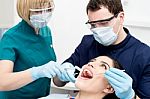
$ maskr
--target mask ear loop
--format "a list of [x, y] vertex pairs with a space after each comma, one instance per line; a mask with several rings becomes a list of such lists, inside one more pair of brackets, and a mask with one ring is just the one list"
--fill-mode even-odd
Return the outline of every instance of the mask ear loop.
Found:
[[118, 30], [116, 34], [118, 35], [121, 27], [120, 24]]
[[[121, 27], [120, 28], [120, 24], [117, 32], [116, 35], [118, 35]], [[113, 27], [116, 23], [118, 18], [117, 18], [115, 22], [112, 26]], [[117, 15], [117, 17], [118, 17], [118, 16]]]
[[44, 15], [46, 13], [47, 9], [43, 9], [42, 11], [42, 15]]

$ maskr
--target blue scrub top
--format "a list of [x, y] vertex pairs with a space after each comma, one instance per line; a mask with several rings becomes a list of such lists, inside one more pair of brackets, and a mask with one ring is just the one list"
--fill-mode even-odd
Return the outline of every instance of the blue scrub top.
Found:
[[[31, 26], [29, 26], [23, 19], [19, 24], [8, 30], [4, 35], [0, 42], [0, 60], [9, 60], [14, 62], [14, 65], [13, 72], [16, 72], [23, 71], [30, 68], [34, 66], [39, 66], [44, 64], [52, 60], [56, 62], [56, 58], [53, 47], [52, 46], [52, 38], [50, 29], [47, 27], [40, 29], [40, 33], [41, 34], [37, 35], [34, 30]], [[45, 96], [49, 94], [50, 86], [50, 79], [46, 78], [41, 78], [19, 89], [11, 91], [1, 91], [0, 94], [0, 99], [37, 99], [37, 98]]]
[[127, 36], [124, 41], [116, 45], [104, 46], [99, 43], [94, 39], [93, 35], [85, 35], [82, 40], [81, 42], [75, 50], [75, 52], [64, 62], [69, 62], [76, 66], [82, 67], [85, 64], [89, 62], [89, 60], [102, 55], [107, 55], [112, 57], [113, 58], [118, 60], [123, 66], [123, 67], [128, 74], [132, 77], [133, 81], [133, 88], [138, 96], [143, 99], [150, 99], [150, 47], [140, 41], [132, 36], [126, 28], [124, 28], [124, 29], [127, 34]]

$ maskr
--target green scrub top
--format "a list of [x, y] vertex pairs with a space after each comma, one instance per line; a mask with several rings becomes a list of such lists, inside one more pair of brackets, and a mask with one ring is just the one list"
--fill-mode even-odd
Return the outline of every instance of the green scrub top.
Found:
[[[30, 68], [34, 66], [39, 66], [44, 64], [50, 61], [56, 61], [56, 58], [53, 47], [52, 46], [52, 38], [50, 29], [47, 26], [41, 29], [40, 28], [40, 33], [37, 35], [32, 27], [27, 24], [23, 19], [19, 24], [8, 30], [3, 36], [3, 37], [0, 42], [0, 60], [10, 60], [14, 62], [14, 65], [13, 72], [16, 72], [23, 71]], [[19, 89], [11, 91], [0, 91], [0, 99], [36, 99], [40, 97], [45, 96], [49, 94], [50, 86], [50, 79], [46, 78], [41, 78]]]

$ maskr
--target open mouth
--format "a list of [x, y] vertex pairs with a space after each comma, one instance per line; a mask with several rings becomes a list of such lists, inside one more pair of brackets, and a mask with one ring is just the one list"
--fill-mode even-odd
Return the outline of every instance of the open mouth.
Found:
[[83, 69], [82, 74], [81, 72], [81, 77], [87, 79], [92, 79], [93, 77], [93, 73], [88, 69]]

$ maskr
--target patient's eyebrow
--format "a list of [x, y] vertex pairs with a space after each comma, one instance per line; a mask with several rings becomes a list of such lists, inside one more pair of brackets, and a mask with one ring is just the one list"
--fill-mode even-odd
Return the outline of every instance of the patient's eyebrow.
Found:
[[99, 62], [106, 64], [110, 69], [110, 66], [107, 62], [103, 61], [101, 61]]

